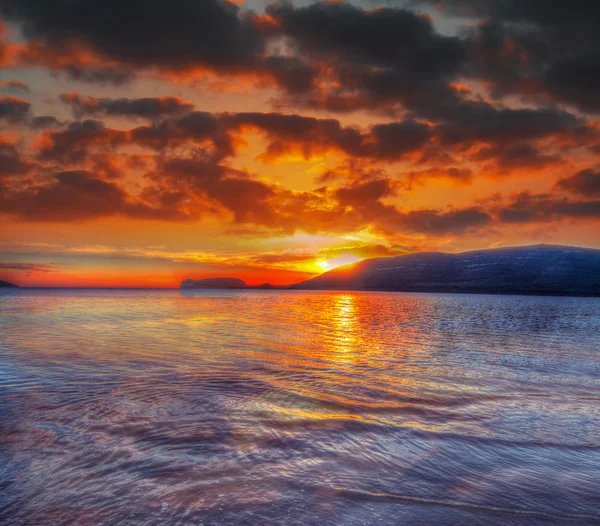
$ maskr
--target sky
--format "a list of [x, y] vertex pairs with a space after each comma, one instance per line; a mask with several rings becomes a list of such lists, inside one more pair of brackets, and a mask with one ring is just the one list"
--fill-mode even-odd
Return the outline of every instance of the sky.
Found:
[[390, 0], [322, 1], [128, 0], [0, 0], [0, 278], [24, 286], [175, 287], [185, 278], [236, 276], [250, 283], [291, 284], [361, 258], [399, 255], [417, 251], [456, 251], [538, 243], [600, 246], [600, 3], [581, 0]]

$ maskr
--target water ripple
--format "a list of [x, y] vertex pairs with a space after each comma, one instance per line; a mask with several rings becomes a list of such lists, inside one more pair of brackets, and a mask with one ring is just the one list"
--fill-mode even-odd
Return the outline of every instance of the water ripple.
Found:
[[79, 291], [19, 290], [0, 294], [0, 523], [9, 525], [74, 524], [316, 524], [595, 524], [600, 522], [600, 353], [600, 300], [589, 299], [375, 293], [168, 291]]

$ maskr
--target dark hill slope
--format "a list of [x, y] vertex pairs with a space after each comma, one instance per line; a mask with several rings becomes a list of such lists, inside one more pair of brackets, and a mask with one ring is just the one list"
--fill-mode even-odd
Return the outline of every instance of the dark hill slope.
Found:
[[389, 258], [378, 258], [366, 260], [356, 264], [339, 268], [293, 286], [297, 289], [348, 290], [375, 290], [390, 291], [536, 294], [600, 296], [600, 250], [563, 246], [537, 245], [532, 246], [504, 248], [474, 251], [453, 254], [443, 253], [417, 253]]

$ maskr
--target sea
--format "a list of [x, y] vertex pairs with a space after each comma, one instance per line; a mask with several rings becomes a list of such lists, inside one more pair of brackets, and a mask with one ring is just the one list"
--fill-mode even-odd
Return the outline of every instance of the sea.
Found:
[[493, 525], [600, 524], [600, 298], [585, 298], [367, 292], [275, 291], [18, 289], [0, 291], [0, 525]]

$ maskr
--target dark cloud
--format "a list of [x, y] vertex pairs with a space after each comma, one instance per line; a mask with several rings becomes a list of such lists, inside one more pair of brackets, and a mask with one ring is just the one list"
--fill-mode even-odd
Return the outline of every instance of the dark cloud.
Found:
[[[457, 37], [438, 33], [429, 15], [403, 8], [391, 7], [363, 9], [346, 2], [320, 1], [301, 7], [282, 0], [267, 7], [265, 16], [251, 12], [225, 0], [176, 0], [169, 3], [135, 0], [130, 2], [91, 0], [83, 4], [60, 0], [48, 4], [45, 0], [6, 0], [0, 6], [0, 14], [22, 26], [31, 48], [19, 54], [22, 64], [44, 63], [54, 71], [64, 71], [71, 79], [118, 84], [129, 81], [141, 68], [171, 75], [238, 74], [275, 83], [282, 90], [283, 102], [343, 112], [361, 109], [398, 114], [409, 109], [416, 118], [456, 120], [442, 114], [445, 108], [455, 108], [454, 114], [467, 110], [462, 105], [470, 96], [456, 87], [456, 83], [464, 78], [482, 81], [497, 98], [516, 93], [546, 103], [559, 100], [591, 112], [599, 109], [600, 12], [597, 7], [577, 1], [575, 6], [531, 0], [451, 1], [415, 0], [404, 5], [449, 13], [469, 18]], [[486, 119], [497, 119], [500, 127], [504, 125], [503, 114], [488, 111]]]
[[40, 116], [31, 118], [30, 125], [33, 129], [42, 129], [57, 128], [63, 126], [63, 123], [59, 121], [56, 117], [52, 116]]
[[67, 164], [76, 164], [88, 157], [91, 152], [92, 148], [112, 148], [126, 141], [126, 132], [106, 128], [103, 122], [96, 120], [87, 120], [80, 122], [72, 122], [64, 129], [45, 132], [38, 156], [43, 161], [55, 161]]
[[[13, 67], [43, 66], [72, 80], [120, 85], [141, 74], [170, 79], [194, 79], [217, 74], [223, 82], [248, 81], [280, 89], [273, 102], [291, 113], [212, 113], [195, 111], [191, 103], [176, 97], [114, 98], [65, 94], [61, 98], [81, 121], [62, 123], [52, 116], [32, 117], [28, 101], [0, 96], [0, 117], [5, 123], [27, 123], [37, 136], [0, 142], [0, 203], [3, 213], [28, 221], [66, 221], [118, 215], [135, 218], [186, 221], [210, 213], [240, 227], [283, 232], [353, 232], [364, 230], [391, 236], [408, 232], [437, 236], [453, 236], [477, 231], [495, 223], [531, 223], [598, 217], [598, 174], [592, 168], [558, 180], [552, 194], [524, 193], [464, 208], [401, 208], [391, 203], [414, 185], [443, 181], [466, 185], [478, 174], [499, 175], [563, 164], [576, 165], [584, 158], [570, 154], [575, 148], [591, 157], [599, 128], [578, 110], [595, 113], [600, 107], [600, 8], [575, 0], [568, 7], [544, 0], [444, 0], [435, 13], [451, 13], [464, 23], [454, 37], [439, 33], [430, 16], [403, 8], [383, 7], [362, 9], [349, 2], [271, 3], [261, 16], [225, 0], [121, 1], [1, 0], [0, 13], [21, 28], [24, 39], [10, 45], [0, 42], [0, 61]], [[235, 156], [248, 129], [268, 145], [256, 159], [268, 162], [291, 158], [331, 157], [340, 163], [319, 178], [320, 189], [295, 192], [238, 167]], [[385, 123], [357, 126], [342, 120], [293, 114], [294, 106], [343, 112], [366, 110], [385, 115]], [[115, 117], [147, 119], [124, 129], [111, 128], [98, 118]], [[28, 88], [17, 81], [3, 81], [0, 88], [25, 93]], [[433, 7], [433, 0], [406, 1], [404, 5]]]
[[150, 174], [151, 179], [169, 187], [175, 186], [181, 188], [200, 199], [211, 203], [232, 213], [235, 221], [239, 223], [246, 222], [273, 226], [276, 217], [270, 199], [275, 196], [276, 191], [274, 187], [253, 179], [248, 174], [221, 165], [201, 153], [194, 158], [176, 159], [169, 159], [161, 162], [154, 173]]
[[353, 186], [340, 188], [336, 192], [336, 196], [342, 206], [347, 206], [362, 207], [367, 206], [373, 202], [385, 197], [393, 196], [395, 192], [390, 181], [386, 179], [377, 179], [367, 182], [355, 184]]
[[332, 119], [319, 119], [294, 115], [285, 115], [277, 113], [241, 113], [230, 117], [233, 121], [233, 125], [250, 126], [263, 130], [268, 134], [271, 141], [263, 157], [268, 159], [286, 153], [294, 144], [299, 146], [303, 154], [307, 157], [326, 148], [335, 148], [352, 157], [360, 157], [384, 160], [397, 160], [407, 153], [423, 146], [433, 136], [429, 126], [410, 120], [373, 126], [369, 131], [362, 131], [357, 128], [342, 126], [339, 121]]
[[[583, 120], [559, 109], [513, 109], [479, 100], [460, 100], [423, 107], [404, 120], [365, 127], [344, 126], [337, 120], [274, 113], [233, 113], [215, 114], [191, 111], [192, 105], [174, 97], [135, 99], [90, 98], [72, 94], [61, 97], [80, 115], [142, 116], [154, 123], [126, 130], [112, 129], [99, 120], [85, 120], [41, 133], [35, 144], [40, 162], [56, 162], [86, 169], [58, 172], [50, 180], [39, 175], [24, 186], [2, 184], [2, 211], [23, 220], [48, 221], [78, 220], [115, 215], [140, 218], [184, 221], [206, 213], [226, 216], [236, 223], [256, 225], [288, 233], [299, 229], [309, 232], [345, 232], [368, 228], [389, 235], [411, 231], [435, 236], [456, 235], [481, 229], [497, 218], [501, 222], [548, 221], [563, 217], [589, 217], [595, 213], [595, 203], [526, 194], [489, 210], [481, 208], [401, 210], [385, 201], [410, 187], [412, 182], [440, 176], [459, 181], [470, 181], [473, 172], [450, 165], [449, 170], [426, 167], [422, 170], [407, 172], [399, 182], [388, 177], [375, 163], [403, 160], [410, 152], [417, 152], [421, 162], [432, 159], [432, 149], [467, 151], [471, 161], [495, 164], [497, 170], [542, 166], [563, 161], [559, 156], [536, 142], [551, 137], [583, 137], [592, 131]], [[333, 149], [347, 156], [350, 164], [333, 177], [344, 185], [332, 191], [324, 187], [311, 192], [294, 192], [259, 180], [254, 174], [231, 168], [227, 159], [235, 154], [236, 135], [248, 127], [263, 132], [269, 141], [263, 160], [299, 151], [307, 157]], [[153, 149], [151, 167], [141, 164], [135, 169], [146, 174], [139, 194], [129, 194], [120, 184], [128, 166], [111, 155], [121, 146], [141, 146]], [[13, 147], [7, 146], [2, 152], [13, 173], [27, 174], [28, 167]], [[126, 159], [134, 154], [120, 152]], [[415, 118], [418, 113], [429, 123]], [[361, 161], [353, 169], [351, 161]], [[47, 118], [50, 125], [59, 124]]]
[[304, 100], [307, 104], [344, 112], [362, 106], [378, 107], [384, 109], [387, 104], [392, 109], [399, 103], [414, 109], [435, 100], [451, 98], [453, 94], [447, 82], [458, 73], [466, 51], [461, 39], [441, 35], [436, 32], [429, 18], [404, 9], [383, 8], [367, 11], [343, 2], [317, 2], [305, 7], [295, 7], [289, 2], [281, 2], [267, 7], [267, 12], [276, 22], [280, 32], [287, 37], [300, 55], [309, 55], [314, 62], [326, 64], [334, 87], [305, 94]]
[[11, 122], [16, 122], [25, 120], [29, 116], [31, 104], [24, 100], [15, 97], [5, 96], [0, 96], [0, 119], [4, 119]]
[[576, 103], [582, 109], [594, 112], [600, 111], [600, 44], [598, 50], [594, 52], [582, 54], [578, 56], [564, 59], [553, 65], [545, 74], [543, 80], [545, 88], [559, 101]]
[[315, 134], [319, 135], [323, 131], [338, 133], [341, 129], [338, 121], [331, 119], [326, 120], [296, 115], [288, 115], [277, 113], [255, 113], [244, 113], [232, 114], [233, 124], [244, 125], [249, 125], [258, 127], [275, 135], [294, 138], [299, 137], [307, 137]]
[[167, 118], [149, 125], [142, 126], [125, 131], [108, 128], [100, 120], [90, 120], [70, 123], [66, 129], [48, 133], [40, 154], [42, 158], [74, 162], [84, 158], [89, 149], [114, 147], [124, 144], [136, 144], [160, 150], [173, 146], [188, 143], [196, 147], [203, 142], [211, 143], [214, 155], [221, 159], [234, 154], [234, 146], [231, 134], [245, 127], [251, 127], [265, 133], [270, 142], [262, 156], [264, 160], [272, 159], [294, 150], [299, 150], [307, 157], [316, 152], [322, 152], [327, 149], [336, 149], [351, 157], [390, 160], [400, 159], [407, 153], [417, 149], [430, 139], [433, 133], [430, 127], [410, 120], [387, 124], [377, 125], [368, 130], [342, 126], [339, 121], [332, 119], [321, 119], [276, 113], [213, 114], [204, 112], [190, 112], [180, 116]]
[[302, 94], [310, 91], [316, 88], [315, 83], [318, 73], [315, 67], [306, 62], [294, 57], [271, 56], [265, 58], [262, 67], [266, 73], [270, 74], [280, 86], [284, 90], [293, 94]]
[[[494, 163], [497, 175], [520, 169], [524, 170], [541, 169], [547, 166], [555, 164], [561, 164], [565, 161], [558, 155], [549, 153], [544, 153], [534, 145], [526, 143], [517, 143], [515, 144], [497, 144], [492, 146], [481, 148], [477, 153], [473, 154], [472, 159], [476, 161], [490, 161]], [[491, 168], [489, 165], [485, 168]]]
[[287, 115], [276, 113], [241, 113], [231, 116], [232, 122], [231, 126], [251, 126], [267, 133], [271, 141], [264, 155], [266, 159], [286, 153], [292, 143], [298, 145], [307, 158], [313, 151], [321, 151], [325, 148], [336, 148], [352, 154], [357, 154], [361, 150], [363, 138], [360, 132], [354, 128], [345, 128], [335, 119], [319, 119], [294, 115]]
[[213, 114], [204, 112], [191, 112], [182, 116], [164, 120], [151, 125], [139, 127], [130, 131], [127, 136], [130, 142], [148, 146], [157, 150], [161, 150], [173, 145], [193, 142], [195, 147], [202, 142], [211, 143], [213, 148], [212, 154], [221, 159], [233, 154], [233, 146], [231, 138], [217, 116]]
[[504, 107], [497, 107], [484, 102], [467, 102], [457, 105], [428, 111], [431, 117], [438, 119], [441, 123], [438, 129], [441, 141], [446, 144], [451, 144], [469, 142], [494, 142], [503, 143], [540, 138], [555, 134], [584, 131], [582, 121], [569, 113], [555, 109], [515, 109]]
[[350, 186], [338, 189], [335, 194], [341, 208], [340, 213], [340, 221], [353, 221], [360, 225], [369, 225], [376, 230], [388, 235], [394, 235], [399, 233], [412, 232], [435, 236], [454, 235], [477, 230], [490, 223], [492, 219], [489, 214], [480, 208], [472, 207], [446, 210], [422, 209], [407, 211], [400, 210], [394, 206], [382, 203], [382, 199], [396, 195], [398, 185], [388, 179], [377, 179], [361, 183], [356, 183]]
[[406, 231], [443, 235], [449, 233], [457, 233], [481, 227], [488, 222], [489, 216], [475, 209], [462, 209], [446, 211], [424, 210], [402, 213], [394, 206], [382, 203], [382, 199], [396, 195], [396, 185], [392, 180], [382, 178], [354, 183], [331, 192], [324, 188], [309, 192], [294, 192], [256, 180], [253, 175], [216, 164], [201, 155], [191, 159], [170, 159], [160, 163], [155, 171], [147, 175], [157, 185], [167, 188], [176, 187], [195, 199], [205, 211], [230, 214], [233, 221], [239, 224], [254, 224], [290, 234], [298, 230], [314, 233], [319, 232], [346, 232], [369, 227], [390, 234]]
[[21, 155], [15, 147], [14, 145], [0, 141], [0, 177], [25, 174], [30, 169], [30, 163], [23, 159]]
[[500, 221], [508, 223], [524, 223], [549, 222], [567, 219], [600, 219], [600, 200], [582, 201], [576, 201], [548, 194], [533, 194], [529, 192], [523, 192], [516, 195], [506, 204], [496, 207], [494, 212]]
[[55, 173], [49, 182], [14, 191], [6, 191], [0, 195], [0, 212], [17, 218], [23, 221], [60, 222], [86, 220], [102, 217], [117, 215], [143, 219], [182, 220], [187, 218], [176, 209], [154, 208], [130, 196], [117, 184], [100, 180], [88, 171], [78, 170]]
[[447, 0], [441, 2], [436, 0], [409, 0], [414, 5], [430, 5], [457, 15], [469, 18], [490, 17], [503, 21], [512, 22], [525, 22], [545, 27], [568, 27], [574, 24], [582, 24], [586, 26], [599, 24], [600, 8], [596, 3], [591, 3], [586, 0], [572, 0], [567, 3], [561, 2], [549, 2], [542, 0]]
[[[474, 206], [464, 208], [403, 210], [385, 202], [404, 189], [404, 183], [374, 173], [333, 190], [323, 187], [310, 192], [295, 192], [257, 179], [255, 175], [223, 164], [221, 159], [198, 147], [195, 151], [187, 151], [184, 156], [155, 154], [152, 168], [146, 172], [135, 194], [120, 184], [124, 164], [117, 164], [107, 155], [87, 156], [97, 171], [73, 170], [59, 172], [47, 179], [43, 171], [26, 185], [9, 183], [11, 178], [4, 179], [0, 194], [0, 212], [22, 221], [60, 222], [85, 220], [116, 215], [140, 219], [171, 221], [186, 221], [207, 214], [215, 215], [239, 225], [253, 225], [289, 235], [298, 230], [313, 233], [326, 232], [341, 233], [367, 229], [389, 236], [405, 233], [416, 233], [434, 236], [451, 236], [475, 232], [491, 224], [494, 219], [503, 223], [547, 222], [566, 218], [583, 219], [599, 217], [600, 209], [599, 201], [575, 201], [554, 196], [523, 193], [513, 197], [506, 203], [492, 202], [488, 207]], [[77, 140], [87, 146], [100, 138], [103, 145], [113, 131], [88, 123], [88, 129], [72, 126], [63, 132], [74, 133], [78, 138], [74, 143], [59, 131], [60, 140], [52, 143], [62, 148], [71, 143], [71, 151], [77, 151]], [[28, 175], [29, 167], [24, 164], [15, 149], [9, 145], [0, 152], [9, 162], [2, 163], [20, 175]], [[559, 182], [561, 188], [574, 191], [575, 181]], [[576, 174], [578, 182], [586, 177], [593, 182], [593, 175]], [[196, 130], [208, 130], [205, 126]]]
[[[447, 83], [459, 72], [467, 48], [461, 39], [436, 33], [430, 18], [404, 9], [385, 8], [367, 11], [346, 3], [320, 2], [297, 8], [290, 3], [281, 2], [268, 6], [266, 17], [250, 13], [225, 0], [175, 0], [169, 3], [137, 0], [128, 2], [91, 0], [84, 5], [61, 0], [49, 4], [44, 0], [7, 0], [0, 5], [0, 12], [9, 20], [21, 23], [24, 34], [31, 44], [20, 53], [20, 61], [27, 64], [44, 63], [54, 71], [62, 71], [75, 80], [120, 84], [128, 81], [137, 70], [156, 68], [163, 72], [191, 74], [207, 71], [269, 77], [286, 93], [303, 99], [306, 104], [344, 110], [348, 104], [359, 102], [359, 106], [397, 105], [418, 106], [454, 96]], [[323, 88], [326, 80], [333, 81], [337, 87]]]
[[169, 2], [154, 0], [92, 0], [82, 3], [60, 0], [49, 3], [45, 0], [33, 0], [25, 2], [18, 0], [5, 0], [0, 6], [0, 11], [7, 19], [22, 23], [26, 37], [42, 40], [46, 45], [59, 50], [75, 41], [82, 42], [98, 53], [113, 60], [139, 67], [162, 67], [169, 69], [207, 66], [222, 70], [245, 67], [254, 61], [262, 48], [261, 34], [256, 28], [250, 17], [241, 12], [236, 5], [223, 0], [173, 0]]
[[592, 169], [586, 169], [564, 178], [560, 179], [556, 184], [557, 187], [573, 193], [588, 197], [600, 197], [600, 172]]
[[190, 112], [193, 108], [193, 104], [178, 97], [172, 96], [134, 99], [124, 98], [115, 99], [105, 98], [83, 97], [76, 93], [70, 93], [59, 96], [63, 102], [72, 106], [74, 115], [78, 118], [89, 116], [106, 116], [137, 117], [149, 119], [155, 119], [170, 115]]
[[[403, 175], [404, 189], [410, 189], [413, 182], [423, 184], [428, 179], [443, 179], [463, 184], [471, 181], [474, 173], [470, 168], [457, 166], [461, 158], [478, 163], [489, 175], [503, 175], [519, 169], [539, 170], [547, 166], [564, 163], [559, 146], [538, 142], [548, 139], [557, 139], [566, 148], [595, 141], [595, 130], [568, 113], [553, 109], [512, 109], [481, 103], [464, 103], [462, 113], [451, 107], [445, 110], [444, 121], [436, 125], [409, 119], [362, 128], [342, 125], [337, 119], [325, 119], [277, 113], [229, 113], [217, 114], [193, 111], [170, 117], [128, 130], [112, 129], [97, 120], [77, 121], [42, 134], [37, 142], [39, 160], [59, 162], [65, 165], [77, 165], [91, 159], [93, 155], [109, 153], [120, 147], [135, 146], [149, 148], [159, 155], [181, 157], [185, 149], [192, 156], [202, 150], [203, 160], [210, 159], [217, 165], [236, 154], [237, 135], [248, 128], [264, 133], [268, 141], [266, 148], [257, 158], [265, 162], [273, 162], [288, 155], [310, 157], [334, 152], [345, 156], [344, 164], [323, 174], [319, 180], [325, 182], [337, 180], [358, 181], [382, 177], [382, 164], [409, 160], [419, 169], [405, 170]], [[161, 105], [162, 99], [142, 99], [139, 106], [136, 99], [91, 99], [70, 95], [64, 100], [88, 108], [84, 111], [137, 112], [145, 115], [187, 106], [179, 103]], [[97, 111], [96, 106], [111, 107]]]
[[70, 79], [75, 81], [99, 84], [106, 84], [120, 86], [130, 82], [134, 79], [134, 72], [120, 67], [116, 67], [92, 65], [87, 65], [72, 63], [73, 64], [61, 65], [59, 72], [63, 73]]
[[[411, 162], [412, 166], [393, 176], [398, 179], [395, 189], [413, 190], [414, 186], [444, 180], [453, 184], [470, 184], [476, 173], [473, 168], [458, 164], [465, 161], [477, 163], [480, 173], [498, 177], [521, 171], [537, 171], [567, 162], [567, 149], [596, 140], [594, 128], [568, 113], [555, 109], [512, 109], [480, 102], [462, 103], [463, 112], [450, 107], [439, 114], [440, 122], [426, 124], [413, 119], [373, 125], [367, 128], [344, 126], [337, 119], [325, 119], [277, 113], [213, 113], [190, 111], [127, 130], [109, 128], [97, 120], [78, 121], [41, 133], [36, 143], [38, 161], [61, 163], [63, 167], [92, 169], [106, 179], [118, 179], [129, 170], [141, 171], [144, 167], [124, 164], [126, 160], [117, 160], [108, 154], [117, 153], [124, 159], [132, 158], [131, 147], [148, 148], [147, 156], [160, 156], [167, 172], [190, 173], [186, 166], [201, 167], [199, 174], [218, 171], [236, 155], [239, 134], [250, 128], [264, 134], [268, 143], [257, 159], [268, 163], [299, 154], [307, 158], [333, 153], [343, 158], [341, 164], [320, 176], [319, 183], [361, 184], [371, 180], [391, 180], [383, 169], [386, 164], [402, 161]], [[90, 99], [72, 95], [64, 99], [76, 104], [90, 106], [91, 113], [102, 100], [104, 107], [109, 103], [113, 116], [116, 111], [143, 112], [133, 99]], [[259, 191], [255, 184], [247, 183], [239, 171], [228, 184], [231, 189]], [[147, 109], [146, 99], [141, 99], [145, 114], [163, 110], [153, 102]]]
[[28, 85], [22, 81], [16, 80], [0, 80], [0, 89], [8, 92], [21, 93], [28, 93], [31, 91]]
[[[547, 98], [572, 104], [584, 110], [595, 112], [600, 109], [600, 71], [597, 63], [600, 52], [600, 8], [597, 2], [578, 0], [569, 3], [540, 0], [492, 0], [484, 2], [477, 0], [447, 0], [436, 5], [440, 8], [457, 15], [485, 21], [471, 30], [469, 74], [492, 83], [496, 95], [516, 93], [543, 100]], [[433, 6], [434, 0], [422, 0], [415, 3]]]
[[318, 56], [332, 56], [369, 65], [375, 64], [414, 73], [431, 80], [456, 72], [463, 52], [459, 39], [437, 35], [429, 18], [404, 9], [383, 8], [366, 11], [343, 2], [320, 2], [297, 8], [287, 2], [281, 2], [267, 7], [267, 13], [275, 19], [286, 36], [293, 38], [302, 49]]
[[492, 219], [488, 213], [476, 207], [471, 207], [463, 209], [457, 209], [448, 211], [428, 210], [417, 210], [399, 215], [399, 224], [403, 228], [411, 231], [433, 235], [461, 234], [471, 230], [476, 230], [490, 223]]
[[426, 125], [410, 120], [406, 121], [375, 125], [371, 129], [370, 135], [374, 141], [366, 149], [371, 149], [370, 157], [385, 159], [396, 159], [405, 153], [415, 150], [423, 146], [433, 135], [432, 128]]
[[0, 270], [10, 270], [25, 271], [27, 275], [31, 275], [41, 273], [59, 272], [53, 265], [46, 264], [30, 263], [8, 262], [0, 262]]
[[66, 218], [75, 220], [79, 219], [96, 217], [113, 213], [121, 209], [125, 202], [125, 193], [114, 185], [95, 179], [92, 174], [82, 171], [69, 171], [55, 174], [51, 183], [16, 195], [13, 199], [3, 203], [2, 210], [19, 214], [23, 219], [42, 219], [46, 221], [59, 220]]
[[180, 117], [163, 120], [153, 124], [142, 126], [125, 131], [107, 127], [102, 121], [93, 119], [71, 122], [63, 129], [47, 131], [41, 137], [38, 157], [42, 160], [60, 162], [66, 164], [76, 164], [86, 159], [95, 151], [111, 151], [120, 146], [133, 145], [145, 146], [158, 150], [187, 142], [196, 144], [201, 141], [212, 142], [216, 151], [222, 156], [232, 153], [229, 137], [220, 131], [218, 120], [213, 114], [201, 112], [191, 112]]
[[397, 186], [392, 181], [384, 179], [376, 179], [363, 183], [356, 183], [351, 186], [338, 189], [335, 194], [344, 213], [346, 218], [352, 218], [360, 224], [370, 224], [376, 229], [390, 235], [400, 232], [414, 232], [437, 236], [452, 234], [458, 234], [481, 228], [491, 222], [491, 217], [484, 211], [475, 207], [446, 210], [421, 209], [406, 212], [399, 210], [394, 206], [382, 203], [381, 199], [395, 195]]

